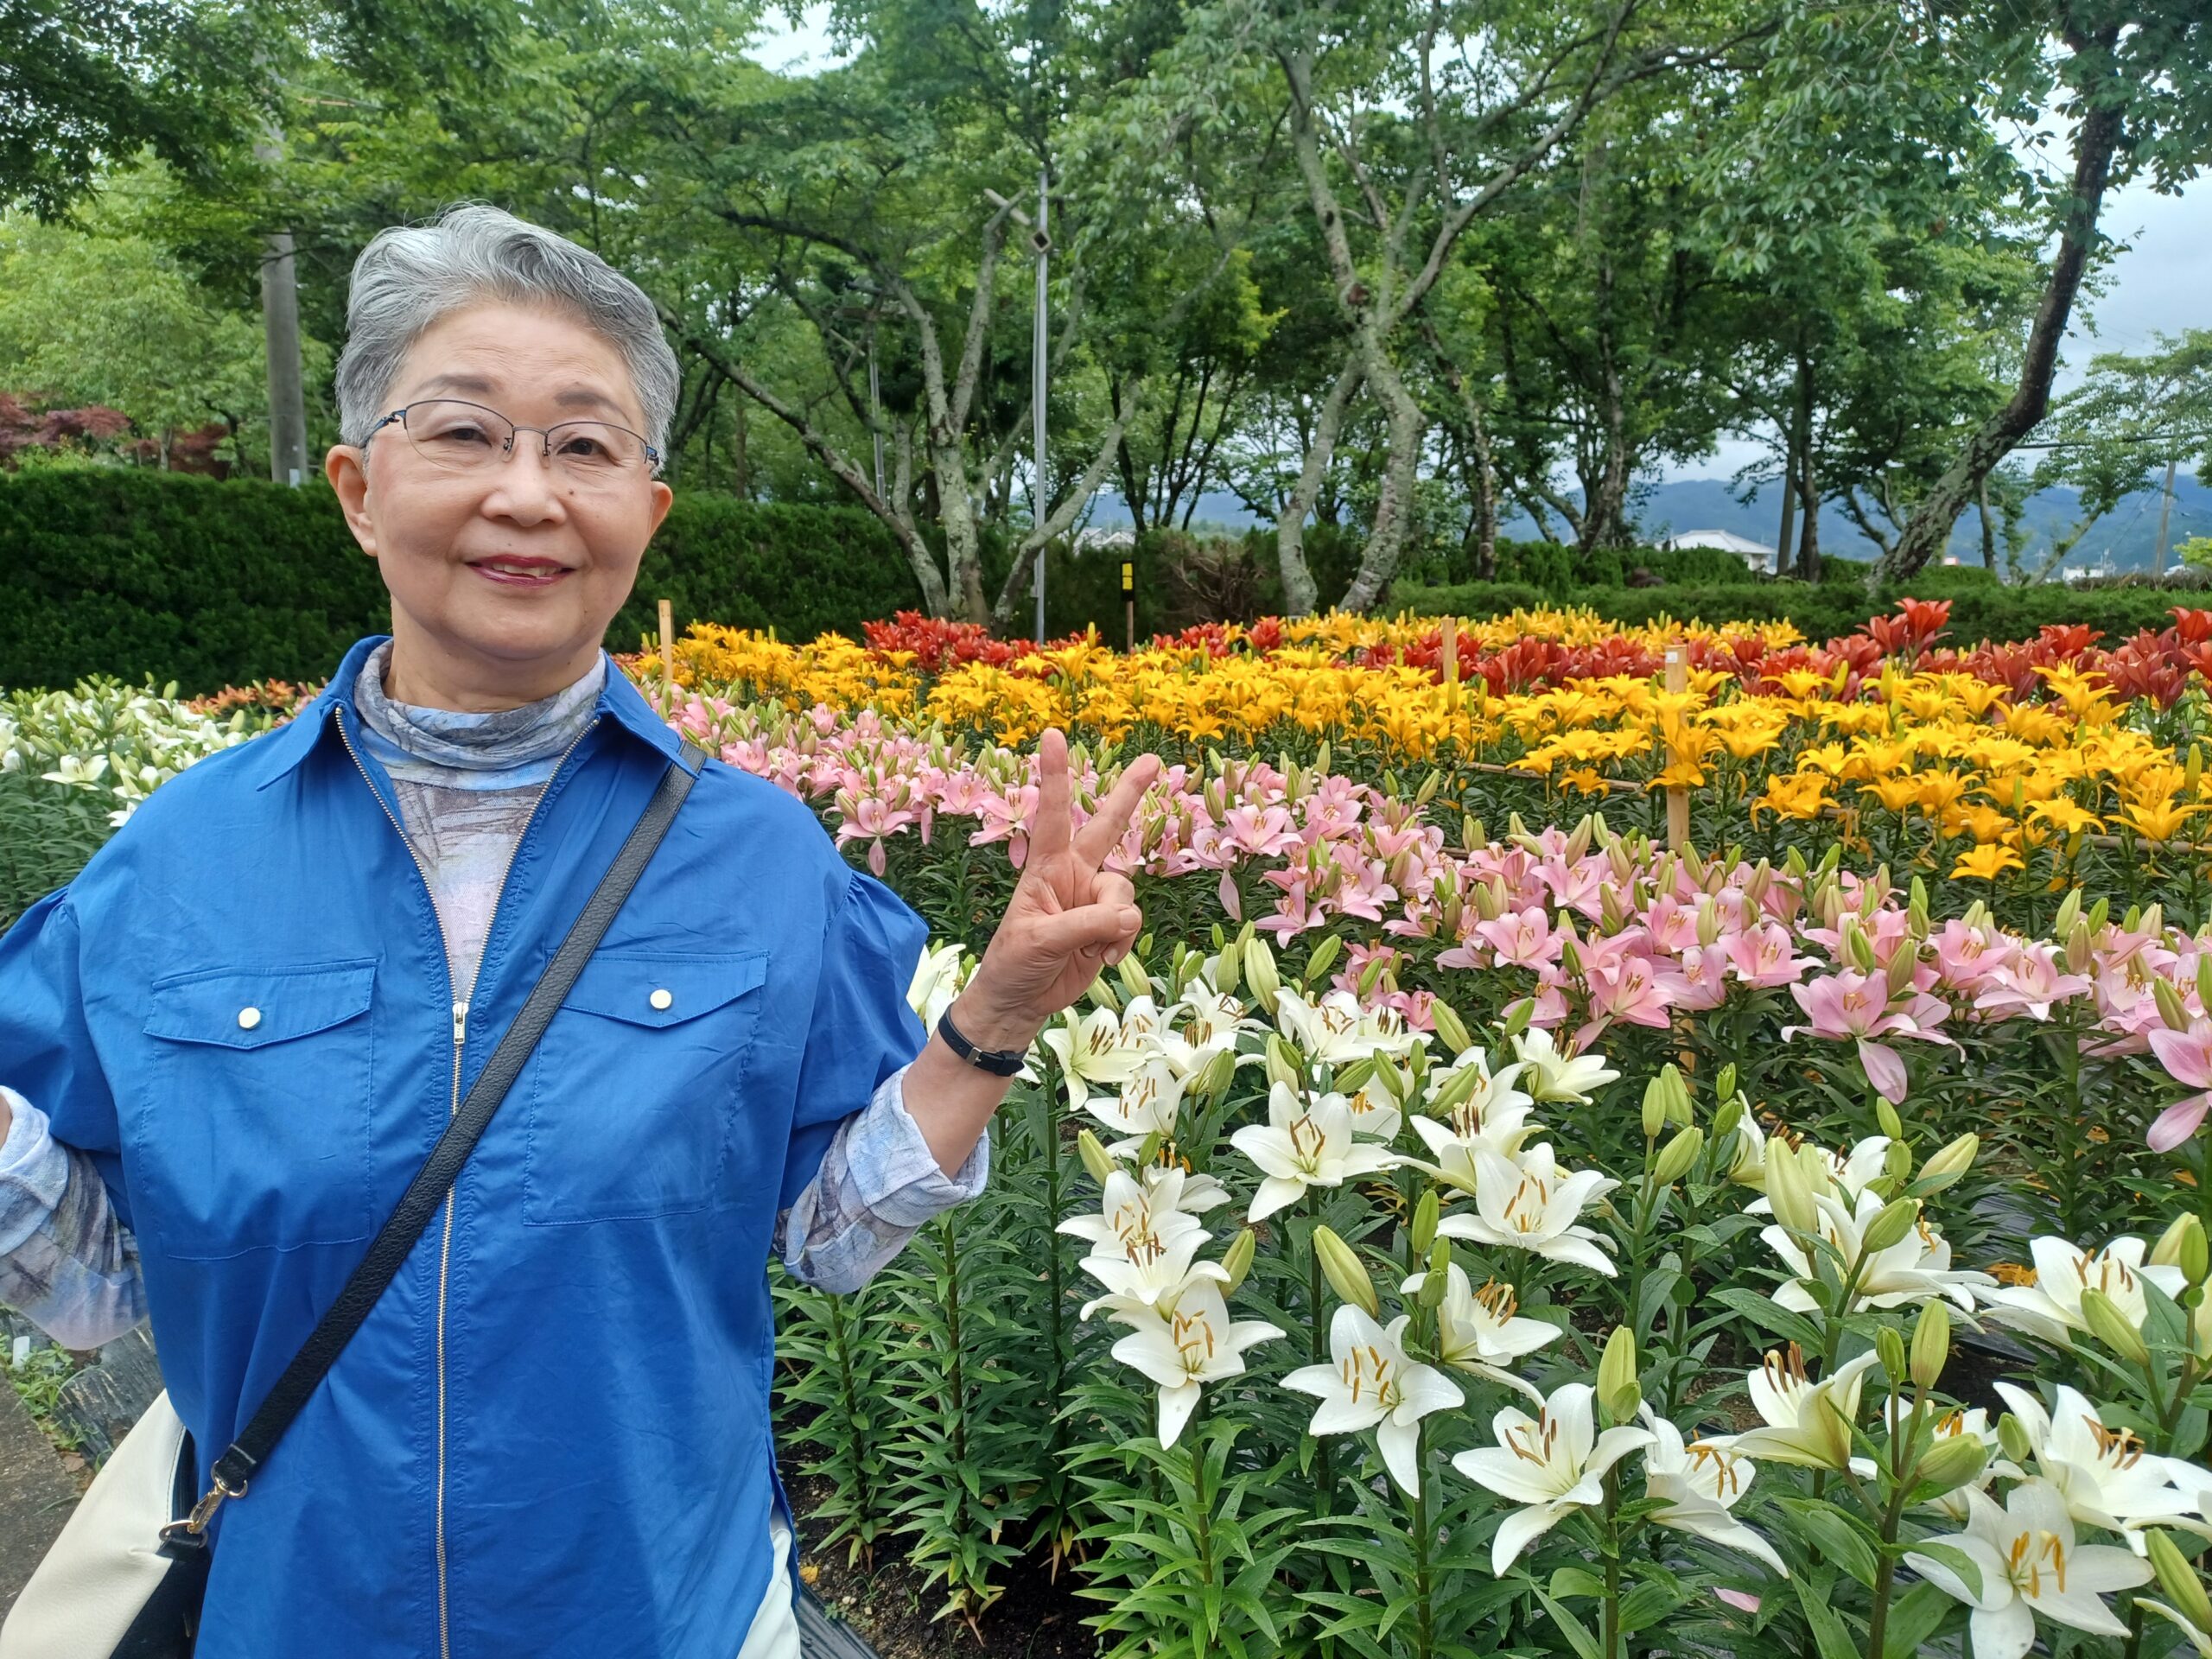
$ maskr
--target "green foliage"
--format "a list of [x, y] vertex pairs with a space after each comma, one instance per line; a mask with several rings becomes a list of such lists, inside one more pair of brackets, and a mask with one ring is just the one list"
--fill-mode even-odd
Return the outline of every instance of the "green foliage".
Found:
[[[295, 491], [254, 480], [223, 482], [120, 467], [26, 473], [0, 483], [0, 687], [62, 686], [104, 672], [174, 679], [188, 696], [268, 677], [314, 681], [327, 675], [354, 639], [389, 627], [389, 604], [374, 565], [353, 543], [332, 493], [318, 485]], [[629, 652], [656, 630], [655, 601], [671, 598], [679, 627], [697, 618], [779, 630], [798, 639], [843, 629], [916, 602], [915, 589], [887, 530], [857, 509], [765, 505], [703, 493], [682, 493], [642, 563], [633, 598], [608, 630], [609, 648]]]

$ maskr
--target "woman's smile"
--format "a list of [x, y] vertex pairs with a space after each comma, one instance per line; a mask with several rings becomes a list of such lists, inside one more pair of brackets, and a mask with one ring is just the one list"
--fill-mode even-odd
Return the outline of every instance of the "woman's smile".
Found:
[[468, 568], [484, 579], [505, 587], [524, 589], [541, 589], [553, 587], [574, 572], [571, 568], [552, 559], [530, 556], [500, 556], [479, 561], [466, 561]]

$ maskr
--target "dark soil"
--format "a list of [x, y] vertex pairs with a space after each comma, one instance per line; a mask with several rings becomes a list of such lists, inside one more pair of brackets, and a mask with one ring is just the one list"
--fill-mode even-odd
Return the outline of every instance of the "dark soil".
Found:
[[978, 1620], [979, 1632], [955, 1616], [933, 1618], [944, 1603], [943, 1589], [935, 1584], [924, 1590], [920, 1574], [907, 1566], [895, 1540], [879, 1541], [872, 1572], [864, 1565], [847, 1565], [848, 1545], [842, 1539], [824, 1553], [815, 1553], [810, 1542], [828, 1529], [809, 1520], [812, 1483], [801, 1479], [789, 1483], [801, 1543], [801, 1572], [830, 1615], [848, 1624], [887, 1659], [1092, 1659], [1096, 1640], [1081, 1619], [1099, 1606], [1075, 1596], [1076, 1574], [1065, 1566], [1056, 1584], [1042, 1558], [1023, 1561], [1007, 1576], [1004, 1595]]

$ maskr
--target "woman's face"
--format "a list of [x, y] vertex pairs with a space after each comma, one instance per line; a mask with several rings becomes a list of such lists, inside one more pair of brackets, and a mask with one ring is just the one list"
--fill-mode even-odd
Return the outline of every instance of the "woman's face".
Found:
[[[335, 446], [325, 465], [358, 542], [377, 561], [392, 600], [394, 645], [387, 689], [398, 700], [455, 709], [500, 709], [552, 694], [588, 670], [611, 620], [630, 594], [643, 550], [669, 508], [671, 493], [644, 464], [588, 471], [549, 461], [537, 432], [518, 432], [510, 454], [495, 452], [503, 432], [463, 428], [442, 449], [430, 444], [427, 422], [415, 422], [416, 437], [397, 423], [380, 429], [365, 447]], [[582, 419], [609, 422], [642, 435], [647, 424], [626, 367], [613, 345], [563, 312], [486, 302], [448, 315], [418, 337], [385, 397], [383, 413], [431, 399], [462, 400], [533, 429]], [[465, 444], [472, 464], [452, 463]], [[588, 435], [569, 447], [592, 454]]]

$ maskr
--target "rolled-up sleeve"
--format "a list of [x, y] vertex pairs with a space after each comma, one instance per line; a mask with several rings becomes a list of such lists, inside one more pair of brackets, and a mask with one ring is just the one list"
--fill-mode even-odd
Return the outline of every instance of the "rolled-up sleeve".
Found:
[[979, 1195], [988, 1181], [990, 1137], [983, 1135], [957, 1173], [948, 1178], [903, 1102], [904, 1068], [880, 1086], [867, 1109], [841, 1127], [817, 1175], [783, 1217], [782, 1260], [794, 1276], [817, 1288], [842, 1294], [858, 1290], [893, 1260], [918, 1230], [938, 1215]]
[[143, 1312], [143, 1295], [122, 1172], [117, 1109], [88, 1028], [84, 1005], [78, 923], [65, 888], [35, 905], [0, 941], [0, 1084], [9, 1089], [13, 1122], [0, 1155], [0, 1294], [65, 1344], [87, 1347], [128, 1329]]

